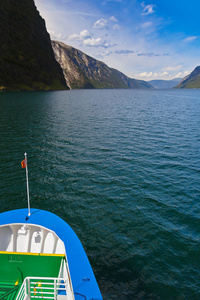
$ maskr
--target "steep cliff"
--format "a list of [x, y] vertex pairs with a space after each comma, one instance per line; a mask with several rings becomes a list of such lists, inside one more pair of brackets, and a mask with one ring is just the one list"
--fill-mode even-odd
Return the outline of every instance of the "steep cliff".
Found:
[[197, 66], [189, 75], [184, 78], [183, 79], [175, 88], [180, 88], [195, 89], [199, 89], [200, 87], [200, 66]]
[[61, 67], [60, 66], [55, 59], [49, 35], [46, 30], [45, 23], [36, 8], [33, 0], [1, 0], [0, 9], [0, 88], [6, 87], [7, 90], [44, 90], [65, 89], [67, 88]]
[[104, 63], [95, 59], [76, 49], [61, 42], [56, 41], [52, 41], [52, 45], [55, 55], [56, 59], [62, 67], [63, 71], [66, 81], [67, 85], [72, 89], [81, 88], [136, 88], [149, 89], [153, 88], [150, 84], [144, 81], [132, 79], [115, 69], [109, 67]]

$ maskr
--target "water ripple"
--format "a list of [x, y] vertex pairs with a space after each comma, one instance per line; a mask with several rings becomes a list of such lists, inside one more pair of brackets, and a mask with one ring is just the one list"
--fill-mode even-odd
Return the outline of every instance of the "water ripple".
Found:
[[1, 211], [26, 206], [26, 191], [25, 174], [20, 165], [24, 151], [28, 152], [31, 199], [32, 206], [49, 210], [57, 214], [68, 222], [78, 235], [85, 248], [100, 286], [104, 299], [199, 299], [200, 295], [199, 283], [200, 279], [199, 263], [200, 219], [199, 188], [200, 170], [200, 110], [199, 91], [146, 91], [124, 90], [111, 90], [91, 91], [78, 91], [37, 93], [0, 93], [0, 143], [0, 188]]

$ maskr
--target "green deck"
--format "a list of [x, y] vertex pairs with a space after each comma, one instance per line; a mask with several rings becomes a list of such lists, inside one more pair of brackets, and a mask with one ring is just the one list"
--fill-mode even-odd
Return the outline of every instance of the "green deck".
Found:
[[0, 254], [0, 300], [10, 300], [15, 298], [20, 287], [23, 281], [27, 277], [58, 277], [61, 261], [65, 255], [52, 255], [34, 254], [28, 253], [30, 254], [20, 253], [13, 253], [9, 252], [9, 253], [4, 252]]

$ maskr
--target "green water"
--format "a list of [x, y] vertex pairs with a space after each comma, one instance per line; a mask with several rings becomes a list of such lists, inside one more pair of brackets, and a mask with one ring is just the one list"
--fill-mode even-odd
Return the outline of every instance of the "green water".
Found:
[[28, 152], [28, 161], [31, 201], [31, 206], [52, 211], [68, 222], [80, 238], [93, 268], [104, 299], [200, 299], [200, 243], [200, 199], [200, 90], [139, 91], [135, 90], [79, 90], [73, 91], [30, 93], [0, 93], [0, 211], [26, 207], [26, 192], [25, 171], [20, 167], [24, 152]]

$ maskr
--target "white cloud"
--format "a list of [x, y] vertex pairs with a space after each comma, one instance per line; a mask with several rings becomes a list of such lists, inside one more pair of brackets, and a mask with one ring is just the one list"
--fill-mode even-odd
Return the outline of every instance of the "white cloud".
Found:
[[119, 24], [115, 24], [112, 28], [115, 30], [119, 30], [121, 27], [120, 28]]
[[142, 15], [147, 15], [151, 14], [155, 12], [154, 10], [155, 9], [153, 8], [157, 6], [153, 4], [145, 5], [145, 4], [143, 1], [141, 4], [143, 8], [143, 11]]
[[96, 38], [92, 37], [93, 35], [94, 34], [90, 34], [88, 30], [84, 30], [77, 34], [73, 34], [68, 37], [68, 41], [78, 41], [82, 43], [78, 46], [96, 47], [101, 47], [106, 48], [111, 47], [111, 44], [105, 40], [100, 37]]
[[185, 72], [180, 72], [173, 77], [175, 78], [183, 78], [191, 73], [191, 71], [183, 71]]
[[151, 22], [144, 22], [146, 23], [141, 23], [140, 26], [142, 28], [147, 28], [152, 26], [154, 24]]
[[113, 55], [111, 54], [114, 52], [107, 50], [105, 51], [100, 53], [96, 53], [96, 57], [102, 59], [106, 57], [107, 56]]
[[83, 43], [84, 46], [101, 46], [102, 42], [102, 39], [100, 38], [95, 39], [93, 38], [89, 38], [83, 41]]
[[136, 76], [140, 78], [148, 78], [153, 76], [153, 73], [151, 72], [147, 73], [149, 72], [143, 72], [136, 75]]
[[144, 80], [161, 79], [165, 80], [170, 79], [172, 78], [171, 74], [170, 74], [167, 72], [142, 72], [138, 74], [135, 74], [135, 78]]
[[[104, 18], [99, 19], [94, 23], [93, 27], [96, 28], [101, 29], [105, 28], [109, 25], [111, 24], [108, 24], [112, 22], [116, 23], [118, 22], [117, 18], [113, 16], [111, 16], [111, 17], [107, 19], [102, 19]], [[119, 29], [119, 25], [117, 24], [116, 24], [111, 28], [115, 29]]]
[[102, 47], [107, 48], [111, 45], [105, 41], [104, 41], [100, 38], [89, 38], [83, 41], [83, 46], [96, 47]]
[[107, 22], [107, 20], [105, 19], [101, 19], [97, 20], [94, 24], [94, 28], [104, 28], [106, 26]]
[[82, 31], [78, 34], [73, 34], [68, 37], [68, 40], [82, 40], [88, 38], [92, 37], [91, 36], [88, 30], [84, 30]]
[[164, 80], [170, 80], [176, 78], [183, 78], [192, 72], [190, 71], [184, 71], [176, 73], [173, 73], [174, 70], [175, 72], [175, 67], [168, 70], [173, 72], [172, 73], [166, 72], [168, 71], [158, 72], [143, 72], [136, 74], [134, 74], [134, 78], [145, 80], [152, 80], [154, 79], [159, 80], [157, 79]]
[[187, 42], [191, 42], [197, 39], [199, 37], [197, 36], [191, 36], [186, 38], [182, 41]]
[[90, 37], [90, 34], [88, 30], [84, 30], [80, 32], [80, 35], [82, 38], [86, 38]]
[[81, 38], [80, 39], [80, 34], [73, 34], [69, 36], [68, 39], [71, 40], [80, 40]]
[[61, 33], [57, 33], [54, 31], [49, 30], [48, 32], [50, 35], [52, 40], [60, 40], [64, 38], [62, 34]]
[[118, 22], [117, 18], [113, 16], [112, 16], [108, 19], [113, 22]]

